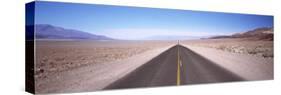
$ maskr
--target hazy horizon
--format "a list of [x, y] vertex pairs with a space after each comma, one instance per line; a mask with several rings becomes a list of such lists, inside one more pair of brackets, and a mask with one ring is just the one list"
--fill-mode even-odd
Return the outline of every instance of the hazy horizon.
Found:
[[73, 29], [91, 33], [91, 34], [102, 35], [116, 39], [133, 40], [154, 39], [150, 37], [205, 37], [217, 35], [228, 35], [239, 32], [243, 32], [257, 28], [262, 27], [273, 27], [273, 16], [258, 15], [240, 14], [196, 11], [182, 10], [167, 9], [147, 8], [133, 7], [117, 6], [101, 5], [89, 4], [65, 3], [51, 2], [40, 1], [36, 1], [35, 20], [35, 24], [48, 24], [69, 29]]

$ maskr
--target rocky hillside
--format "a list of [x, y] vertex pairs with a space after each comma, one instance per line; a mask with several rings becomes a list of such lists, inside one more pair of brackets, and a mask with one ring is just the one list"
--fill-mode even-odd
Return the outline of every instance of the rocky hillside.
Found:
[[268, 27], [262, 27], [264, 28], [259, 28], [245, 32], [238, 33], [228, 36], [218, 36], [210, 37], [210, 39], [214, 39], [227, 38], [246, 38], [254, 40], [262, 40], [273, 41], [274, 38], [273, 33], [274, 35], [273, 30], [272, 26], [271, 28], [269, 27]]

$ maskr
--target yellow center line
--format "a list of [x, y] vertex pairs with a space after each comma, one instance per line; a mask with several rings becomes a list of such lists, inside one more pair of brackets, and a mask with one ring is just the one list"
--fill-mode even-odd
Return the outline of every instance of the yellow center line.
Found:
[[179, 46], [177, 49], [177, 85], [180, 85], [180, 80], [181, 82], [180, 77], [180, 59], [179, 50]]

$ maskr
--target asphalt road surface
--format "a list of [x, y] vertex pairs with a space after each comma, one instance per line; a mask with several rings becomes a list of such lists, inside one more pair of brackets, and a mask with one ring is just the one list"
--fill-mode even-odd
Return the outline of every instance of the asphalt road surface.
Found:
[[[215, 64], [187, 48], [180, 45], [176, 45], [161, 54], [150, 61], [129, 74], [113, 83], [105, 88], [103, 89], [112, 89], [129, 88], [148, 87], [165, 86], [186, 85], [193, 84], [212, 83], [223, 82], [240, 81], [244, 80], [244, 79]], [[212, 56], [212, 54], [209, 55]]]

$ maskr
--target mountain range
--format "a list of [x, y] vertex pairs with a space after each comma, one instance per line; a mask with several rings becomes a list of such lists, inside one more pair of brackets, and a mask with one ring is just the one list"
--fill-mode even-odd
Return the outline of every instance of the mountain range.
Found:
[[[46, 24], [37, 24], [33, 26], [27, 26], [28, 30], [32, 29], [34, 26], [35, 30], [36, 39], [63, 39], [82, 40], [116, 40], [112, 38], [106, 36], [93, 34], [86, 32], [72, 29], [68, 29], [52, 25]], [[208, 39], [213, 39], [232, 38], [244, 38], [258, 40], [264, 40], [273, 41], [273, 28], [271, 27], [264, 27], [260, 28], [257, 28], [249, 31], [237, 33], [230, 35], [226, 35], [209, 37]], [[188, 40], [185, 38], [194, 39], [198, 38], [199, 37], [194, 37], [176, 36], [153, 36], [155, 37], [145, 38], [148, 40], [161, 40], [165, 39], [174, 40]], [[26, 35], [29, 36], [33, 36], [31, 35]]]
[[36, 24], [38, 25], [34, 25], [35, 29], [36, 40], [37, 39], [76, 39], [83, 40], [81, 39], [88, 40], [113, 40], [112, 38], [101, 35], [97, 35], [82, 31], [71, 29], [67, 29], [60, 27], [47, 24]]
[[192, 36], [182, 36], [168, 35], [161, 35], [157, 36], [153, 36], [145, 38], [143, 39], [148, 40], [190, 40], [195, 39], [199, 39], [202, 37]]

